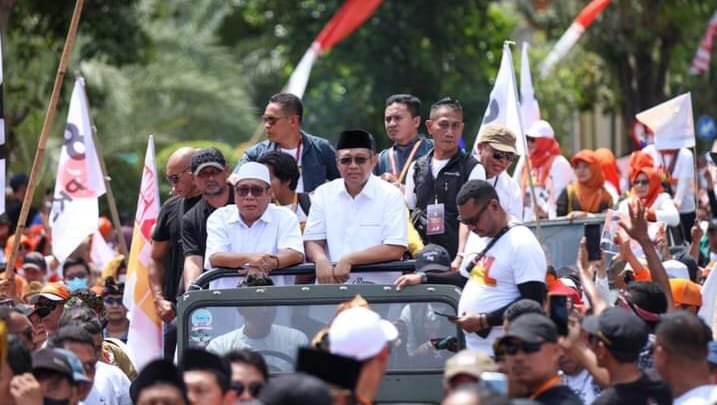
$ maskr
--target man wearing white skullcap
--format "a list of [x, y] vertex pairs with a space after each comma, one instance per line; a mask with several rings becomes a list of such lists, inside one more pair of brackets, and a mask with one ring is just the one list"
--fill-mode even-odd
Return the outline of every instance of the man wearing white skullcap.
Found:
[[[210, 215], [207, 221], [207, 247], [205, 257], [205, 268], [227, 267], [232, 268], [239, 268], [268, 275], [275, 269], [291, 266], [303, 262], [304, 256], [303, 244], [298, 219], [289, 209], [271, 204], [271, 181], [269, 171], [265, 165], [254, 162], [246, 162], [232, 178], [234, 189], [235, 204], [220, 208]], [[225, 278], [211, 284], [211, 288], [234, 288], [238, 280], [231, 278]], [[274, 283], [280, 285], [290, 282], [287, 276], [273, 277]]]

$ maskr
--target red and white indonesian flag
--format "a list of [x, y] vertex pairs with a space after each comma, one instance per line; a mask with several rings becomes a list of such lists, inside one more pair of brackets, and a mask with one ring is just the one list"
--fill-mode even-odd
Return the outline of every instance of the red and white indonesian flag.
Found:
[[[526, 148], [524, 135], [521, 122], [520, 103], [519, 105], [512, 55], [508, 42], [505, 42], [503, 48], [502, 58], [498, 73], [492, 90], [490, 96], [489, 102], [478, 133], [486, 125], [493, 123], [498, 123], [503, 125], [510, 129], [517, 137], [516, 148], [519, 154], [523, 154]], [[473, 154], [478, 157], [478, 135], [473, 147]]]
[[133, 234], [127, 269], [127, 276], [123, 299], [123, 303], [128, 310], [128, 317], [130, 321], [127, 344], [130, 357], [137, 369], [141, 369], [148, 362], [162, 356], [162, 332], [160, 318], [156, 311], [150, 291], [148, 269], [150, 261], [151, 243], [151, 231], [157, 220], [160, 207], [158, 176], [155, 161], [155, 151], [153, 137], [149, 136], [135, 219]]
[[347, 0], [335, 14], [312, 43], [303, 56], [293, 72], [289, 80], [286, 91], [302, 98], [307, 85], [310, 74], [313, 64], [318, 56], [332, 48], [337, 43], [349, 35], [359, 27], [367, 18], [371, 16], [377, 7], [381, 4], [382, 0]]
[[98, 228], [99, 209], [98, 198], [106, 192], [99, 161], [93, 140], [84, 80], [82, 77], [77, 77], [75, 83], [71, 98], [66, 127], [64, 133], [64, 140], [60, 155], [50, 217], [52, 236], [52, 254], [62, 263], [84, 240]]
[[716, 34], [717, 36], [717, 10], [713, 15], [693, 60], [689, 72], [692, 74], [699, 75], [709, 70], [712, 48], [713, 50], [713, 41]]
[[659, 150], [676, 149], [695, 146], [695, 139], [694, 124], [691, 100], [691, 94], [688, 92], [660, 104], [636, 115], [637, 119], [648, 127], [653, 131], [655, 147]]
[[540, 111], [538, 102], [535, 97], [534, 92], [530, 68], [530, 64], [528, 54], [528, 48], [529, 46], [527, 42], [523, 42], [521, 56], [520, 83], [520, 92], [521, 98], [520, 103], [522, 123], [522, 128], [529, 129], [534, 122], [540, 120]]
[[542, 63], [540, 67], [540, 73], [543, 78], [547, 77], [554, 65], [567, 54], [570, 49], [594, 21], [601, 12], [610, 4], [611, 0], [593, 0], [584, 8], [583, 8], [574, 21], [554, 46], [546, 58]]

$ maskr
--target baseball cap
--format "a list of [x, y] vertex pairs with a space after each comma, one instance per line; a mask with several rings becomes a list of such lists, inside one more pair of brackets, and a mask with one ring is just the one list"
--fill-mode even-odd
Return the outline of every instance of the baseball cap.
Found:
[[717, 366], [717, 341], [710, 341], [708, 344], [708, 353], [707, 360], [710, 365]]
[[55, 372], [67, 377], [69, 379], [74, 382], [74, 374], [73, 369], [69, 362], [68, 357], [55, 349], [45, 348], [32, 353], [32, 361], [33, 371], [42, 370], [47, 370]]
[[510, 323], [507, 332], [498, 341], [510, 338], [516, 338], [527, 343], [557, 342], [558, 338], [558, 333], [555, 324], [545, 315], [533, 313], [529, 313], [518, 316], [514, 321]]
[[31, 251], [24, 256], [22, 268], [33, 268], [40, 271], [45, 272], [46, 270], [46, 263], [43, 255], [39, 252]]
[[415, 262], [415, 268], [417, 272], [423, 272], [436, 270], [441, 271], [446, 271], [450, 269], [451, 259], [447, 250], [442, 246], [435, 244], [427, 244], [424, 248], [416, 257]]
[[329, 329], [329, 335], [330, 352], [336, 354], [362, 361], [370, 359], [379, 353], [388, 342], [395, 340], [398, 336], [398, 331], [394, 325], [383, 319], [376, 313], [367, 308], [361, 307], [354, 307], [341, 312], [336, 316]]
[[224, 156], [217, 148], [210, 147], [197, 150], [192, 155], [191, 164], [191, 168], [193, 175], [197, 175], [201, 170], [207, 167], [214, 167], [221, 171], [226, 167], [226, 162]]
[[303, 373], [294, 373], [281, 375], [271, 378], [268, 383], [262, 390], [258, 398], [260, 403], [264, 405], [302, 405], [306, 404], [319, 405], [328, 405], [332, 404], [332, 399], [330, 390], [328, 385], [316, 377]]
[[632, 312], [620, 307], [612, 307], [605, 310], [599, 315], [592, 315], [583, 319], [581, 327], [589, 333], [598, 337], [612, 353], [617, 353], [636, 358], [646, 343], [649, 335], [649, 330], [645, 322]]
[[506, 127], [498, 124], [489, 124], [481, 128], [478, 137], [477, 144], [487, 143], [494, 149], [500, 151], [505, 152], [518, 153], [515, 146], [516, 142], [516, 135]]
[[70, 293], [68, 289], [64, 284], [60, 283], [48, 283], [34, 296], [33, 296], [31, 304], [35, 304], [39, 298], [39, 297], [43, 297], [49, 300], [58, 302], [63, 301], [67, 301], [70, 297]]
[[75, 383], [85, 382], [86, 383], [92, 383], [92, 381], [85, 375], [84, 370], [82, 363], [76, 355], [71, 351], [65, 349], [59, 348], [55, 348], [56, 351], [65, 356], [71, 368], [72, 372], [72, 377]]
[[698, 307], [702, 306], [702, 301], [701, 286], [698, 284], [693, 282], [686, 278], [670, 278], [669, 282], [674, 304], [675, 306], [686, 305]]
[[461, 374], [469, 375], [479, 380], [482, 373], [488, 371], [496, 371], [497, 367], [493, 360], [487, 355], [481, 352], [465, 349], [452, 356], [446, 361], [443, 378], [444, 382], [448, 382], [454, 377]]
[[542, 120], [538, 120], [533, 123], [526, 132], [525, 135], [529, 137], [536, 138], [543, 138], [554, 139], [554, 131], [551, 125], [546, 121]]
[[170, 361], [163, 359], [158, 359], [149, 363], [142, 369], [138, 375], [130, 385], [130, 396], [133, 402], [136, 403], [142, 390], [157, 384], [165, 384], [177, 387], [183, 394], [186, 398], [186, 386], [180, 373], [175, 365]]
[[271, 185], [271, 179], [269, 171], [266, 165], [260, 163], [254, 162], [247, 162], [239, 167], [238, 171], [235, 176], [232, 176], [233, 186], [235, 186], [241, 181], [247, 179], [254, 179], [259, 180]]
[[673, 278], [684, 279], [689, 279], [689, 273], [687, 265], [675, 259], [671, 259], [666, 261], [662, 262], [663, 266], [667, 272], [668, 278], [673, 279]]

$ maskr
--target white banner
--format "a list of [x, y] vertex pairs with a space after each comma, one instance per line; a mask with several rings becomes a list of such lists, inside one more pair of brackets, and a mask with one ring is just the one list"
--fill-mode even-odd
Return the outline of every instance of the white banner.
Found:
[[688, 92], [660, 104], [637, 114], [636, 118], [651, 129], [654, 134], [654, 141], [656, 149], [660, 150], [673, 149], [678, 149], [684, 147], [695, 147], [695, 138], [694, 123], [691, 100], [691, 94]]

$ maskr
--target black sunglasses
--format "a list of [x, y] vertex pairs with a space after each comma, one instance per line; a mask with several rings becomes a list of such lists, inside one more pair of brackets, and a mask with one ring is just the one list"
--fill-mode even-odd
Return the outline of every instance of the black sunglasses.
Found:
[[166, 176], [166, 180], [171, 184], [175, 184], [179, 182], [180, 177], [190, 170], [191, 167], [186, 167], [185, 169], [178, 173], [173, 175], [170, 175]]
[[109, 305], [122, 305], [122, 298], [120, 297], [105, 297], [103, 300], [104, 304]]
[[248, 196], [250, 193], [255, 197], [259, 197], [263, 195], [266, 189], [266, 188], [259, 186], [242, 186], [237, 188], [236, 187], [236, 192], [239, 196], [244, 197]]
[[538, 352], [541, 348], [544, 342], [534, 342], [512, 341], [506, 341], [499, 344], [497, 348], [496, 353], [500, 353], [500, 355], [514, 355], [520, 352], [530, 354]]
[[245, 389], [248, 389], [252, 397], [256, 398], [259, 394], [263, 388], [264, 384], [260, 382], [252, 382], [247, 386], [243, 383], [239, 381], [235, 381], [237, 382], [232, 382], [231, 387], [232, 390], [235, 391], [237, 396], [241, 396], [244, 392]]
[[348, 157], [343, 157], [338, 160], [341, 165], [347, 166], [354, 162], [358, 165], [362, 165], [366, 163], [369, 159], [369, 157], [361, 156], [352, 157], [350, 156], [346, 156]]
[[484, 212], [489, 206], [491, 202], [488, 202], [481, 208], [477, 214], [472, 217], [468, 218], [464, 218], [460, 217], [458, 218], [459, 222], [467, 226], [472, 226], [476, 225], [480, 222], [480, 218]]
[[513, 153], [509, 152], [505, 152], [494, 150], [492, 154], [493, 159], [498, 160], [507, 160], [511, 162], [514, 160], [515, 156]]

